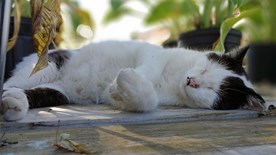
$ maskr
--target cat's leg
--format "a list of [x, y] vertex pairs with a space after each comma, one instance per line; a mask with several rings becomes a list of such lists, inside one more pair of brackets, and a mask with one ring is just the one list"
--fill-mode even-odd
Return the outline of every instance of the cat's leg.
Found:
[[11, 88], [4, 92], [2, 96], [2, 100], [0, 106], [0, 110], [2, 113], [6, 121], [14, 121], [19, 120], [25, 117], [27, 113], [30, 108], [35, 108], [53, 106], [61, 105], [70, 103], [69, 102], [69, 101], [61, 87], [55, 83], [52, 83], [48, 84], [44, 84], [40, 86], [31, 89], [25, 90], [18, 88]]
[[9, 121], [13, 121], [21, 119], [26, 115], [29, 108], [28, 100], [26, 95], [22, 89], [18, 88], [12, 88], [7, 91], [4, 91], [3, 95], [2, 96], [2, 100], [0, 106], [0, 110], [3, 115], [5, 120]]
[[109, 89], [109, 93], [111, 100], [111, 104], [115, 107], [123, 110], [128, 111], [142, 112], [151, 111], [157, 107], [158, 101], [156, 93], [153, 86], [152, 82], [148, 80], [140, 74], [139, 74], [133, 69], [124, 69], [119, 71], [119, 73], [117, 77], [110, 86]]
[[48, 66], [44, 69], [40, 71], [33, 75], [31, 73], [37, 61], [37, 56], [34, 54], [24, 58], [22, 62], [18, 64], [13, 72], [13, 76], [7, 80], [4, 84], [2, 99], [0, 106], [0, 111], [4, 114], [4, 118], [9, 121], [18, 120], [22, 118], [26, 115], [29, 108], [33, 108], [46, 106], [50, 106], [58, 104], [62, 104], [65, 102], [60, 102], [58, 101], [67, 99], [61, 92], [60, 94], [61, 89], [55, 84], [53, 82], [58, 80], [62, 74], [63, 67], [68, 60], [69, 60], [71, 55], [70, 51], [57, 51], [49, 53], [48, 57], [50, 61]]
[[66, 62], [70, 59], [71, 54], [70, 51], [59, 50], [59, 51], [52, 52], [48, 54], [49, 62], [47, 67], [40, 71], [32, 75], [31, 74], [34, 67], [37, 62], [38, 59], [36, 55], [34, 54], [24, 58], [23, 61], [18, 64], [13, 72], [13, 74], [4, 84], [4, 90], [15, 87], [16, 88], [26, 89], [30, 89], [39, 85], [46, 83], [50, 83], [55, 81], [59, 79], [62, 74], [63, 67], [64, 67]]

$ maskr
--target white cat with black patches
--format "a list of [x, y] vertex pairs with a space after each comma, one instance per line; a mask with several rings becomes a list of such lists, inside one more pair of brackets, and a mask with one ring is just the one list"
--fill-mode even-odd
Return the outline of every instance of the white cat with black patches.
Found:
[[34, 65], [37, 61], [36, 55], [32, 55], [24, 59], [17, 67], [12, 77], [5, 82], [4, 87], [4, 91], [0, 108], [6, 121], [13, 121], [21, 119], [26, 115], [29, 108], [33, 108], [59, 105], [71, 103], [79, 104], [94, 103], [99, 103], [110, 104], [116, 108], [126, 111], [139, 112], [146, 112], [154, 110], [159, 105], [179, 106], [193, 108], [222, 109], [233, 109], [244, 108], [258, 110], [263, 110], [265, 107], [263, 98], [255, 92], [242, 67], [242, 60], [247, 50], [246, 48], [230, 52], [229, 54], [221, 54], [213, 52], [201, 52], [180, 48], [166, 49], [146, 43], [129, 41], [129, 42], [108, 41], [99, 43], [93, 43], [78, 50], [52, 52], [49, 54], [50, 62], [47, 68], [29, 77]]

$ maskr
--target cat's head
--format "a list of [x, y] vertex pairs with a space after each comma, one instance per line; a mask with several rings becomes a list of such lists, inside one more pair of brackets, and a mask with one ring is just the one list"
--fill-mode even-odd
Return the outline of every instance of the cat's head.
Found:
[[194, 101], [194, 104], [201, 104], [197, 106], [209, 108], [218, 109], [235, 109], [242, 108], [256, 110], [264, 110], [265, 106], [264, 105], [265, 102], [263, 98], [253, 90], [253, 87], [247, 76], [245, 71], [242, 65], [242, 61], [249, 47], [245, 47], [225, 54], [213, 53], [215, 52], [207, 53], [205, 57], [200, 58], [200, 60], [195, 63], [194, 67], [185, 74], [181, 88], [184, 95]]

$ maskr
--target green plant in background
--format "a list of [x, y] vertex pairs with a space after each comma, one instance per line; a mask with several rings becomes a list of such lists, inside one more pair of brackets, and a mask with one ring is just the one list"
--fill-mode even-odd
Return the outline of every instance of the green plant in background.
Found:
[[154, 23], [161, 22], [164, 20], [170, 20], [175, 30], [174, 36], [176, 36], [182, 32], [186, 32], [190, 30], [199, 29], [203, 29], [213, 27], [220, 27], [221, 23], [227, 18], [233, 16], [240, 1], [236, 0], [200, 0], [202, 1], [195, 0], [164, 0], [159, 3], [151, 10], [149, 15], [146, 19], [146, 23]]
[[27, 0], [17, 0], [17, 2], [19, 6], [20, 13], [22, 17], [31, 17], [31, 11], [30, 4], [30, 0], [29, 1]]
[[247, 34], [250, 41], [256, 43], [276, 43], [276, 16], [275, 12], [276, 8], [276, 1], [272, 0], [243, 0], [240, 6], [239, 7], [240, 12], [237, 16], [226, 19], [222, 24], [220, 32], [221, 34], [220, 42], [216, 48], [216, 50], [223, 50], [223, 42], [225, 39], [227, 33], [228, 33], [231, 28], [237, 24], [236, 28]]
[[[145, 5], [149, 9], [148, 13], [142, 17], [145, 24], [152, 25], [160, 24], [169, 29], [171, 33], [171, 38], [177, 38], [180, 33], [189, 31], [190, 30], [207, 28], [212, 27], [220, 27], [221, 23], [226, 19], [234, 16], [234, 13], [242, 1], [238, 0], [158, 0], [150, 3], [150, 1], [146, 0], [140, 0], [140, 2]], [[127, 3], [135, 0], [128, 0], [130, 1], [122, 0], [110, 0], [110, 5], [111, 7], [106, 16], [104, 22], [108, 23], [127, 15], [137, 16], [141, 17], [141, 13], [133, 8], [127, 6]]]
[[93, 38], [93, 33], [95, 30], [96, 25], [93, 19], [93, 17], [89, 11], [82, 8], [81, 8], [80, 4], [78, 0], [62, 0], [62, 5], [65, 5], [64, 10], [63, 8], [62, 12], [64, 16], [66, 18], [64, 19], [69, 21], [67, 27], [68, 28], [66, 32], [67, 32], [66, 38], [71, 38], [64, 41], [67, 42], [67, 45], [71, 45], [77, 43], [81, 44], [75, 46], [79, 46], [84, 42]]
[[146, 24], [152, 25], [157, 24], [161, 24], [170, 30], [171, 34], [171, 38], [177, 38], [180, 33], [184, 31], [187, 31], [193, 29], [194, 24], [197, 23], [198, 19], [195, 19], [198, 14], [199, 16], [199, 8], [197, 4], [196, 4], [194, 0], [187, 1], [187, 0], [180, 1], [178, 0], [160, 0], [160, 1], [150, 8], [149, 13], [145, 18], [144, 20]]
[[[113, 22], [120, 19], [125, 16], [132, 16], [136, 17], [141, 18], [146, 25], [162, 25], [169, 29], [172, 34], [172, 36], [175, 36], [184, 29], [185, 29], [183, 25], [183, 20], [179, 20], [183, 14], [183, 10], [180, 5], [181, 1], [177, 0], [158, 0], [154, 1], [144, 0], [110, 0], [110, 8], [107, 12], [104, 18], [104, 23], [108, 24], [109, 23]], [[135, 1], [139, 2], [147, 8], [148, 12], [146, 13], [141, 13], [139, 9], [138, 11], [135, 7], [136, 6], [131, 7], [127, 4], [134, 1]], [[192, 8], [191, 11], [193, 10]]]
[[[255, 43], [276, 43], [276, 13], [275, 15], [276, 7], [276, 1], [272, 0], [264, 0], [260, 1], [254, 0], [248, 0], [248, 1], [244, 6], [244, 8], [251, 6], [251, 8], [251, 9], [255, 9], [255, 12], [247, 17], [244, 17], [248, 19], [239, 27], [236, 28], [238, 28], [242, 31], [249, 35], [250, 40]], [[256, 5], [252, 6], [252, 4], [253, 3]]]
[[[139, 18], [143, 18], [144, 15], [145, 17], [145, 13], [141, 12], [141, 11], [134, 8], [128, 6], [129, 2], [135, 1], [139, 2], [143, 5], [148, 9], [152, 7], [154, 3], [153, 1], [149, 0], [109, 0], [110, 8], [106, 13], [104, 17], [103, 22], [106, 24], [108, 24], [115, 21], [120, 19], [125, 16], [129, 15], [131, 16], [135, 16]], [[160, 0], [156, 0], [158, 1]]]

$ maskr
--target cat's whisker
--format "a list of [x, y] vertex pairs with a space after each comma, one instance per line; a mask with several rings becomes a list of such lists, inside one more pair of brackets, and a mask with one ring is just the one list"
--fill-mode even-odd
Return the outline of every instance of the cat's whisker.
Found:
[[251, 95], [249, 93], [236, 89], [231, 88], [228, 88], [224, 90], [231, 90], [236, 91], [247, 95]]

